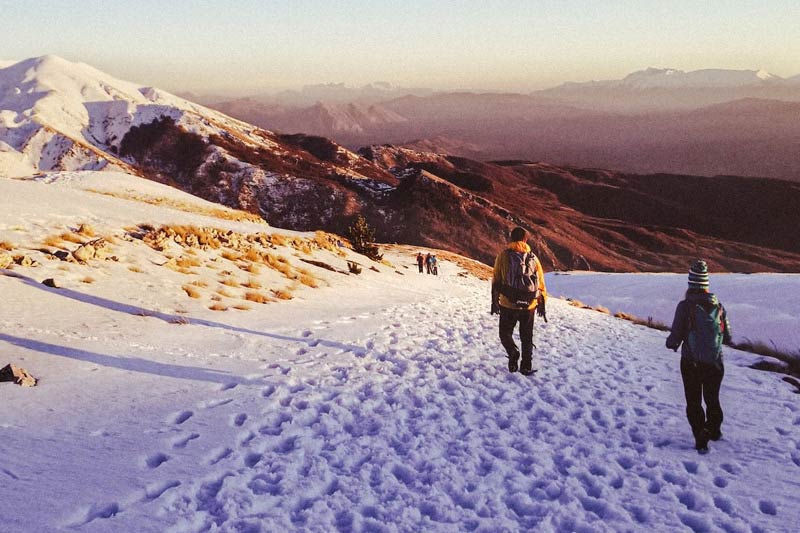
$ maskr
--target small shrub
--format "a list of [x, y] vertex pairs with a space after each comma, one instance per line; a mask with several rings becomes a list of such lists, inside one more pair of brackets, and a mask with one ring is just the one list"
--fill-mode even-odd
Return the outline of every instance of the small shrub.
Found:
[[375, 261], [381, 261], [383, 255], [379, 253], [379, 248], [374, 243], [375, 239], [374, 230], [368, 224], [366, 220], [362, 215], [358, 215], [355, 222], [348, 230], [351, 243], [355, 252], [362, 254]]

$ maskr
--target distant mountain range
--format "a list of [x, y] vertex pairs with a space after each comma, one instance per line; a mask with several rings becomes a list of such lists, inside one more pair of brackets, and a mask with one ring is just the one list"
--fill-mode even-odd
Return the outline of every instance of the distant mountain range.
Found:
[[[441, 148], [479, 153], [482, 148], [453, 135], [419, 138], [409, 147], [370, 145], [355, 153], [324, 137], [268, 131], [156, 89], [113, 78], [89, 66], [46, 55], [0, 68], [0, 177], [23, 178], [58, 170], [115, 170], [166, 183], [209, 200], [257, 214], [273, 225], [298, 230], [322, 229], [344, 234], [357, 213], [365, 215], [381, 241], [445, 248], [489, 263], [503, 244], [507, 230], [515, 224], [529, 228], [538, 253], [548, 268], [626, 271], [677, 269], [700, 254], [719, 270], [756, 271], [799, 271], [800, 243], [789, 229], [800, 226], [800, 185], [778, 180], [660, 175], [644, 176], [519, 160], [490, 163], [438, 153]], [[339, 106], [321, 105], [316, 108], [340, 119], [409, 128], [409, 122], [427, 120], [450, 126], [457, 134], [475, 131], [468, 116], [459, 118], [459, 110], [468, 109], [481, 121], [484, 137], [506, 132], [522, 135], [527, 127], [541, 133], [557, 120], [605, 120], [604, 116], [521, 95], [448, 94], [424, 97], [405, 97], [380, 106], [345, 104], [346, 115]], [[705, 125], [703, 114], [727, 116], [731, 105], [742, 124], [728, 125], [730, 139], [764, 113], [783, 114], [786, 128], [792, 121], [792, 103], [745, 101], [700, 111], [695, 118]], [[628, 117], [630, 134], [636, 131], [636, 119]], [[589, 135], [609, 137], [597, 129]]]
[[[450, 154], [483, 159], [530, 159], [565, 165], [611, 168], [627, 172], [648, 173], [666, 172], [705, 175], [749, 175], [800, 180], [800, 153], [796, 141], [800, 136], [800, 76], [784, 79], [763, 71], [710, 69], [689, 72], [652, 68], [630, 74], [623, 79], [566, 84], [529, 94], [483, 93], [437, 93], [424, 96], [408, 95], [370, 104], [322, 102], [303, 107], [245, 99], [215, 103], [215, 109], [266, 128], [287, 132], [303, 132], [329, 137], [350, 148], [379, 143], [439, 146]], [[447, 138], [447, 143], [433, 141]]]

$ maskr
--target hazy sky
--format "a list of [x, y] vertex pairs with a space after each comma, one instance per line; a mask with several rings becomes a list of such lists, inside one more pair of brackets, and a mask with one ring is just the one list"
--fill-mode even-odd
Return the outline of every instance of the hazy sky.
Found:
[[18, 59], [49, 54], [89, 63], [118, 77], [175, 91], [251, 93], [325, 82], [344, 82], [350, 86], [385, 80], [398, 85], [447, 89], [527, 91], [571, 81], [618, 78], [645, 67], [763, 69], [782, 76], [800, 75], [800, 2], [796, 0], [527, 0], [400, 0], [396, 1], [368, 0], [217, 0], [130, 0], [0, 1], [0, 59]]

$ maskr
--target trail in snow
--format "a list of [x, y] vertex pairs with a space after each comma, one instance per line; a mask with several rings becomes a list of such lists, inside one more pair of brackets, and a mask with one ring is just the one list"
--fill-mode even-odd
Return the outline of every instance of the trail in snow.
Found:
[[[280, 342], [242, 336], [244, 349], [263, 352], [262, 385], [217, 385], [201, 403], [179, 405], [163, 419], [161, 445], [142, 455], [139, 487], [121, 498], [87, 505], [63, 525], [89, 531], [128, 530], [138, 524], [145, 529], [249, 531], [514, 531], [521, 530], [596, 531], [690, 529], [697, 531], [790, 531], [800, 518], [792, 495], [800, 472], [800, 414], [792, 401], [778, 402], [770, 389], [755, 390], [752, 382], [771, 378], [730, 364], [721, 397], [726, 413], [725, 436], [705, 458], [697, 455], [684, 417], [677, 356], [663, 349], [663, 334], [553, 302], [550, 323], [536, 328], [540, 372], [533, 378], [507, 373], [493, 318], [486, 313], [485, 296], [478, 287], [464, 300], [445, 298], [325, 321], [284, 333], [304, 342]], [[777, 415], [762, 432], [764, 412]]]

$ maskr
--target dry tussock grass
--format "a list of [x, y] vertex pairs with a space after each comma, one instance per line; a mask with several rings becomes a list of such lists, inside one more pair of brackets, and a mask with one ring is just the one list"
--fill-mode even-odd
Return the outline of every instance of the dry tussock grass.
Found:
[[211, 297], [211, 300], [217, 302], [221, 302], [223, 298], [223, 297], [217, 294], [213, 294]]
[[244, 296], [245, 300], [257, 303], [265, 304], [274, 301], [270, 297], [262, 293], [255, 291], [247, 291]]
[[223, 287], [219, 287], [215, 292], [216, 294], [220, 296], [229, 298], [233, 297], [233, 295]]
[[275, 297], [281, 300], [290, 300], [294, 298], [294, 297], [289, 289], [273, 289], [271, 290]]
[[60, 248], [62, 249], [65, 248], [65, 244], [62, 239], [60, 235], [51, 235], [42, 240], [42, 244], [47, 247]]
[[87, 276], [81, 279], [81, 281], [82, 283], [89, 284], [93, 283], [96, 280], [90, 276]]
[[12, 251], [15, 247], [14, 245], [6, 241], [0, 241], [0, 249], [7, 251]]
[[84, 240], [78, 233], [74, 232], [65, 232], [60, 235], [61, 240], [66, 241], [77, 244], [83, 244]]
[[221, 278], [220, 283], [229, 287], [232, 287], [237, 288], [242, 286], [241, 282], [236, 279], [232, 277], [226, 277], [222, 279]]
[[257, 275], [261, 273], [261, 269], [258, 264], [254, 263], [247, 263], [241, 267], [240, 268], [252, 274]]
[[270, 241], [273, 245], [280, 246], [286, 246], [288, 241], [287, 237], [281, 234], [274, 233], [274, 234], [269, 235]]
[[189, 284], [196, 287], [200, 287], [204, 288], [208, 286], [208, 282], [202, 279], [198, 279], [191, 282]]
[[97, 236], [95, 229], [90, 225], [86, 223], [81, 223], [75, 232], [83, 236], [91, 238]]
[[187, 284], [182, 286], [182, 288], [190, 298], [194, 298], [196, 299], [201, 297], [201, 293], [200, 292], [195, 286], [190, 284]]
[[128, 265], [128, 270], [135, 273], [143, 273], [143, 271], [139, 266], [135, 265], [130, 265], [129, 267]]
[[246, 282], [242, 284], [245, 287], [251, 289], [261, 289], [262, 285], [260, 281], [256, 278], [250, 277]]
[[236, 304], [232, 306], [235, 309], [243, 311], [246, 311], [251, 309], [251, 307], [245, 304]]
[[219, 303], [215, 303], [210, 306], [209, 307], [210, 310], [217, 311], [227, 311], [228, 307], [223, 304]]
[[235, 262], [236, 261], [240, 260], [242, 256], [239, 252], [232, 250], [224, 250], [221, 254], [222, 257], [227, 260]]
[[184, 268], [197, 267], [201, 266], [201, 262], [198, 258], [193, 256], [191, 257], [184, 255], [175, 260], [178, 267]]

